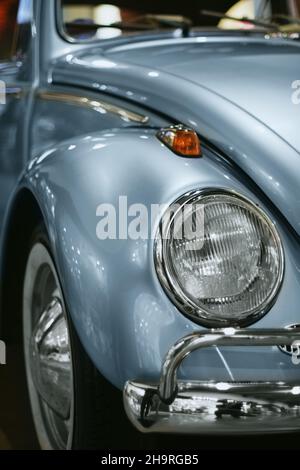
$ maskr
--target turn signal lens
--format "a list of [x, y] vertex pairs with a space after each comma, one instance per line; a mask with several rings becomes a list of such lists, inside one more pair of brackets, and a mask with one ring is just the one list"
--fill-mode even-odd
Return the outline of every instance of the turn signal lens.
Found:
[[176, 126], [160, 130], [157, 135], [160, 140], [169, 147], [172, 151], [181, 156], [190, 157], [201, 157], [201, 144], [199, 138], [197, 134], [194, 130], [180, 126]]

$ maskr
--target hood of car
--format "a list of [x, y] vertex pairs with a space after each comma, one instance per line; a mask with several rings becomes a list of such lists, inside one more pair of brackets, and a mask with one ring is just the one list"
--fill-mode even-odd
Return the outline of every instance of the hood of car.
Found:
[[199, 42], [161, 45], [156, 43], [134, 46], [121, 47], [108, 51], [107, 55], [110, 59], [138, 66], [154, 68], [150, 73], [153, 79], [153, 87], [160, 72], [168, 73], [170, 80], [177, 77], [210, 90], [216, 93], [243, 109], [275, 132], [296, 149], [300, 152], [300, 106], [296, 106], [293, 100], [293, 84], [296, 80], [300, 80], [300, 49], [298, 43], [284, 43], [253, 41], [228, 41], [224, 40], [206, 41], [201, 38]]
[[53, 81], [61, 84], [66, 83], [92, 88], [140, 104], [146, 112], [148, 107], [169, 117], [171, 122], [180, 122], [192, 127], [223, 151], [245, 171], [283, 213], [296, 230], [300, 233], [299, 203], [300, 199], [300, 174], [298, 170], [300, 163], [300, 107], [297, 103], [297, 86], [300, 79], [300, 42], [276, 39], [233, 37], [200, 37], [196, 38], [143, 41], [83, 50], [58, 60], [53, 69]]

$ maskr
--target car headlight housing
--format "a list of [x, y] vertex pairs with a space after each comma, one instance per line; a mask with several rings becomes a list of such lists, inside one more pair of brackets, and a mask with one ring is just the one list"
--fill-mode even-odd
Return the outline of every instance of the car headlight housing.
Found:
[[223, 190], [205, 190], [186, 194], [171, 206], [163, 218], [156, 238], [155, 251], [156, 268], [161, 283], [172, 300], [182, 312], [200, 324], [211, 327], [246, 326], [256, 321], [266, 313], [272, 305], [279, 291], [282, 282], [284, 269], [284, 256], [280, 237], [274, 225], [269, 218], [260, 208], [244, 197], [236, 193]]

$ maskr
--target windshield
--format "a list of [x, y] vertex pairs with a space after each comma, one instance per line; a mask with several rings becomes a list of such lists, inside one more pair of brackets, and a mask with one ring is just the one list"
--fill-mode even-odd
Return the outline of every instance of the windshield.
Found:
[[112, 38], [124, 35], [142, 34], [146, 31], [155, 32], [165, 30], [170, 30], [177, 34], [189, 35], [201, 30], [217, 29], [222, 30], [245, 30], [250, 31], [269, 30], [281, 32], [300, 32], [300, 0], [242, 0], [238, 1], [206, 0], [187, 0], [183, 1], [169, 0], [158, 1], [152, 0], [118, 0], [105, 3], [98, 1], [61, 0], [61, 6], [60, 17], [64, 32], [68, 37], [80, 41]]

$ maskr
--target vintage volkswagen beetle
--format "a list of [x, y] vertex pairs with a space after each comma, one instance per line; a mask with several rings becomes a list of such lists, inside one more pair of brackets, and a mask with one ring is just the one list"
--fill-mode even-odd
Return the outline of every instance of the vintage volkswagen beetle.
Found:
[[[158, 11], [152, 2], [117, 1], [113, 6], [97, 2], [23, 0], [2, 2], [12, 8], [17, 27], [6, 33], [1, 44], [0, 179], [2, 323], [1, 338], [11, 344], [22, 332], [27, 384], [37, 436], [43, 449], [62, 449], [99, 447], [123, 441], [136, 429], [144, 433], [206, 434], [265, 433], [300, 430], [299, 308], [300, 288], [300, 170], [299, 104], [300, 48], [294, 20], [292, 35], [264, 15], [264, 20], [241, 22], [248, 29], [235, 31], [192, 27], [188, 18], [198, 18], [200, 2], [163, 2]], [[146, 234], [139, 228], [151, 206], [164, 204]], [[184, 208], [191, 226], [201, 227], [194, 237], [177, 236], [183, 224], [182, 213]], [[124, 210], [134, 222], [137, 236], [124, 235]], [[253, 8], [265, 7], [265, 2], [253, 2]], [[171, 213], [168, 223], [163, 223], [165, 213]], [[107, 226], [112, 213], [112, 228]]]

